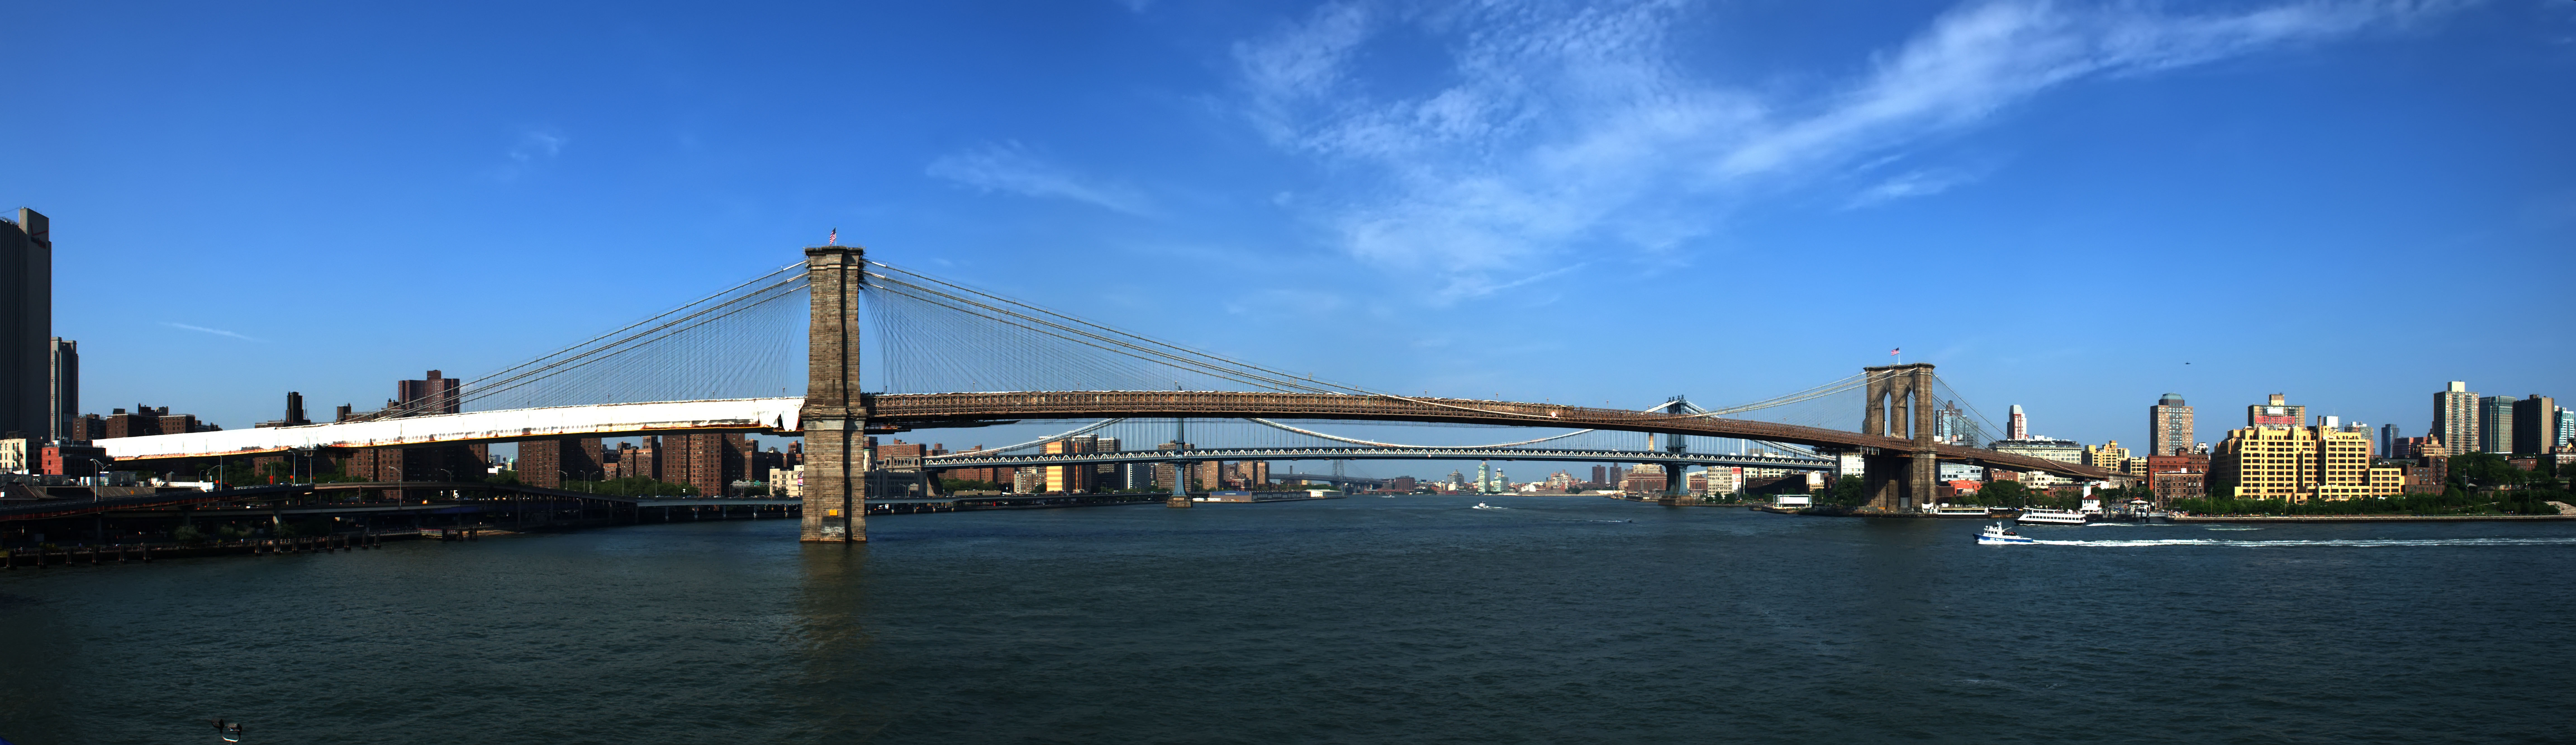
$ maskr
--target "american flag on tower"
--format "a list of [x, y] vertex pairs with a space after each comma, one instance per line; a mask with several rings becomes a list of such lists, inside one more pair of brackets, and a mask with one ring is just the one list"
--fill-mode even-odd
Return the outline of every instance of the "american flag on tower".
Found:
[[1892, 356], [1896, 356], [1901, 354], [1901, 348], [1892, 348], [1890, 354]]
[[827, 245], [837, 243], [837, 229], [836, 227], [832, 229], [827, 237]]

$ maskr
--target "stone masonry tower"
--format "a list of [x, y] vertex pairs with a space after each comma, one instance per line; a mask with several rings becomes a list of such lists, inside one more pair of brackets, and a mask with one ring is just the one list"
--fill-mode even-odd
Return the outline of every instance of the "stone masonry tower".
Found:
[[800, 416], [806, 454], [801, 542], [865, 542], [863, 477], [868, 467], [863, 431], [868, 409], [860, 385], [859, 291], [863, 283], [864, 248], [832, 245], [805, 248], [810, 286], [809, 381]]
[[1868, 380], [1862, 433], [1912, 440], [1911, 446], [1901, 451], [1881, 448], [1864, 454], [1864, 492], [1870, 499], [1866, 511], [1893, 512], [1910, 510], [1937, 499], [1938, 462], [1934, 448], [1934, 366], [1926, 362], [1904, 365], [1863, 368]]

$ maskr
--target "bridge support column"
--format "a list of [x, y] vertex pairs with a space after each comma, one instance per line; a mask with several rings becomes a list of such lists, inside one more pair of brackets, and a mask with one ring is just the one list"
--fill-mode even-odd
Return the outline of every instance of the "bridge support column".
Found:
[[800, 413], [806, 454], [801, 541], [833, 543], [864, 542], [865, 481], [869, 466], [864, 437], [867, 406], [860, 384], [859, 291], [863, 280], [864, 252], [860, 247], [835, 245], [805, 248], [811, 290], [807, 397]]
[[1190, 508], [1195, 507], [1188, 494], [1188, 483], [1191, 476], [1191, 463], [1186, 461], [1175, 461], [1172, 494], [1167, 500], [1167, 508]]
[[1697, 501], [1689, 492], [1685, 473], [1686, 463], [1662, 463], [1668, 480], [1663, 493], [1658, 499], [1658, 503], [1667, 506], [1683, 506]]
[[1937, 499], [1938, 467], [1934, 413], [1934, 366], [1925, 362], [1916, 364], [1863, 368], [1868, 380], [1862, 430], [1864, 434], [1909, 440], [1912, 446], [1900, 451], [1881, 451], [1864, 455], [1864, 493], [1870, 498], [1863, 512], [1909, 513]]

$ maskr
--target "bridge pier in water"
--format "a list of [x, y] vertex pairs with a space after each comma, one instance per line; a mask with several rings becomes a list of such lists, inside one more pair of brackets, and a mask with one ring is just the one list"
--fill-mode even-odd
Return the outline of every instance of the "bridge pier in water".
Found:
[[1864, 492], [1869, 498], [1865, 512], [1904, 512], [1937, 499], [1938, 467], [1934, 435], [1934, 366], [1928, 362], [1903, 365], [1864, 368], [1867, 381], [1862, 433], [1911, 440], [1913, 445], [1908, 449], [1865, 448], [1862, 454], [1864, 465]]
[[805, 248], [810, 289], [808, 392], [799, 413], [806, 455], [801, 542], [865, 542], [865, 476], [869, 467], [863, 439], [868, 406], [859, 384], [859, 290], [863, 280], [864, 252], [860, 247], [835, 245]]

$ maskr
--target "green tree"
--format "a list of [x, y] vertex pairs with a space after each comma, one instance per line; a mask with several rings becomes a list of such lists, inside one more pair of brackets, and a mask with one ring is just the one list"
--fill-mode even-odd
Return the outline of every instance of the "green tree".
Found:
[[1976, 500], [1987, 506], [2016, 508], [2028, 506], [2032, 491], [2018, 481], [1995, 481], [1985, 485], [1976, 493]]
[[1870, 500], [1865, 491], [1865, 480], [1859, 476], [1846, 475], [1839, 478], [1829, 487], [1826, 502], [1830, 504], [1848, 508], [1862, 506]]

